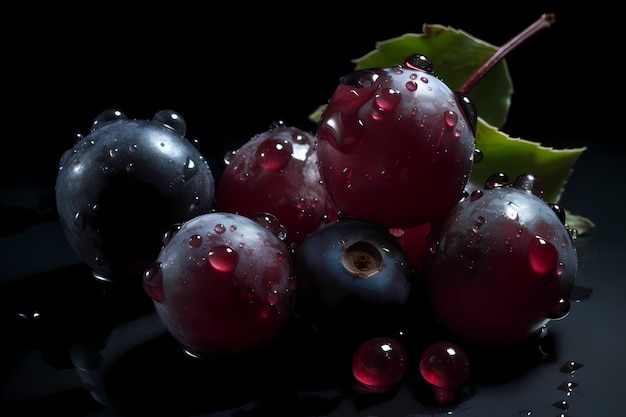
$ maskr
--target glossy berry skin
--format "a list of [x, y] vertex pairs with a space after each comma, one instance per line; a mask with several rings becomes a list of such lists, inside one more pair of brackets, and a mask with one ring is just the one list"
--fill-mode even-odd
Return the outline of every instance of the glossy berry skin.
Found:
[[575, 244], [569, 229], [564, 224], [564, 216], [543, 200], [543, 187], [536, 187], [536, 179], [529, 175], [521, 175], [511, 184], [505, 175], [499, 180], [488, 182], [487, 187], [475, 190], [455, 206], [441, 223], [434, 225], [428, 241], [428, 247], [422, 262], [422, 270], [427, 280], [431, 301], [441, 322], [455, 334], [472, 342], [489, 345], [503, 345], [517, 343], [529, 338], [550, 320], [564, 317], [569, 310], [568, 298], [573, 287], [577, 269], [577, 257]]
[[472, 168], [475, 148], [475, 110], [467, 98], [460, 97], [432, 73], [432, 66], [426, 57], [416, 55], [408, 58], [405, 64], [386, 68], [356, 71], [345, 76], [332, 95], [320, 119], [316, 133], [319, 139], [317, 151], [321, 176], [334, 204], [343, 216], [372, 221], [390, 227], [413, 227], [429, 222], [451, 208], [460, 198]]
[[358, 219], [344, 219], [327, 225], [311, 234], [294, 253], [296, 273], [300, 287], [298, 311], [313, 322], [318, 329], [351, 337], [381, 336], [377, 331], [386, 331], [388, 325], [398, 324], [401, 320], [396, 320], [407, 305], [411, 291], [413, 270], [408, 259], [393, 235], [382, 225]]
[[435, 399], [439, 404], [444, 404], [449, 403], [455, 400], [458, 394], [458, 390], [464, 386], [469, 378], [470, 372], [470, 361], [466, 352], [459, 345], [445, 341], [439, 341], [431, 344], [424, 349], [419, 359], [419, 370], [422, 376], [428, 383], [432, 385]]
[[213, 212], [196, 217], [182, 224], [179, 229], [167, 235], [155, 264], [144, 272], [143, 287], [152, 300], [157, 313], [167, 329], [183, 346], [186, 352], [196, 357], [211, 357], [241, 353], [270, 342], [279, 334], [290, 314], [295, 301], [297, 287], [287, 246], [274, 232], [261, 223], [247, 217], [231, 213]]
[[317, 156], [315, 150], [316, 137], [311, 133], [295, 127], [277, 123], [267, 130], [253, 137], [227, 156], [227, 164], [218, 182], [216, 210], [236, 213], [250, 217], [260, 212], [272, 213], [286, 229], [285, 243], [297, 246], [311, 233], [321, 226], [337, 219], [337, 213], [329, 199], [327, 191], [322, 184], [317, 165]]
[[429, 222], [415, 227], [391, 229], [392, 232], [397, 239], [400, 245], [409, 259], [412, 265], [416, 271], [421, 270], [421, 266], [422, 258], [426, 249], [427, 240], [431, 227]]
[[76, 254], [92, 269], [94, 276], [107, 281], [132, 281], [140, 286], [141, 276], [147, 265], [151, 264], [159, 253], [163, 233], [174, 223], [181, 222], [211, 210], [214, 198], [214, 178], [208, 163], [195, 145], [185, 137], [186, 124], [179, 114], [169, 110], [160, 111], [150, 120], [130, 120], [119, 110], [105, 110], [97, 116], [88, 135], [79, 137], [74, 146], [62, 155], [56, 180], [56, 204], [64, 234]]
[[407, 352], [403, 345], [398, 341], [392, 338], [384, 337], [376, 337], [364, 341], [355, 351], [352, 360], [352, 371], [353, 375], [360, 385], [366, 390], [373, 392], [386, 392], [396, 387], [402, 378], [408, 365]]

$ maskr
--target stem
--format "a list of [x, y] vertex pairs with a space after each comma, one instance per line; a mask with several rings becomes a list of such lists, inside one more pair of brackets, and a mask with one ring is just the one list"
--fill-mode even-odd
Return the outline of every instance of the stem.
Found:
[[499, 62], [513, 50], [529, 38], [542, 30], [550, 27], [555, 21], [555, 14], [542, 14], [540, 18], [502, 46], [461, 86], [458, 92], [462, 94], [466, 94]]

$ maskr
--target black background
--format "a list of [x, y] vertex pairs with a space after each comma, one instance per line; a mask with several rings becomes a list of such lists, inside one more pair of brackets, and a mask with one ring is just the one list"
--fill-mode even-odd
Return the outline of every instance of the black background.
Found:
[[92, 119], [103, 109], [118, 108], [130, 118], [147, 119], [160, 109], [174, 109], [187, 120], [187, 137], [200, 141], [202, 151], [210, 158], [218, 158], [235, 143], [264, 130], [277, 119], [311, 130], [308, 114], [330, 97], [340, 77], [354, 68], [353, 60], [373, 50], [377, 42], [409, 33], [421, 33], [423, 23], [436, 23], [459, 29], [496, 46], [504, 43], [546, 12], [556, 13], [556, 24], [527, 41], [507, 58], [514, 89], [508, 121], [503, 130], [510, 135], [557, 147], [600, 144], [624, 150], [617, 103], [619, 98], [616, 57], [619, 47], [611, 11], [594, 2], [593, 8], [513, 3], [498, 7], [482, 7], [474, 2], [461, 7], [452, 4], [415, 2], [394, 4], [329, 6], [320, 3], [275, 7], [264, 4], [234, 4], [188, 7], [177, 3], [139, 8], [115, 3], [99, 5], [95, 8], [48, 6], [21, 10], [5, 15], [3, 73], [4, 125], [2, 182], [33, 182], [53, 185], [60, 154], [73, 145], [75, 134], [88, 134]]

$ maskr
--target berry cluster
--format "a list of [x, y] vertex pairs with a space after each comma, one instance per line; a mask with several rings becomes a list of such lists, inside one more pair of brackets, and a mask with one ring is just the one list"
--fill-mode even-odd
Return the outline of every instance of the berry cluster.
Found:
[[[483, 185], [469, 182], [473, 164], [481, 161], [475, 140], [478, 112], [467, 95], [472, 86], [495, 62], [491, 59], [461, 91], [453, 91], [440, 79], [428, 57], [414, 53], [398, 66], [354, 71], [343, 78], [327, 104], [314, 134], [279, 121], [228, 154], [220, 180], [215, 182], [210, 167], [195, 146], [185, 138], [186, 124], [178, 113], [162, 110], [150, 121], [129, 120], [119, 111], [105, 111], [95, 119], [92, 131], [62, 157], [55, 194], [63, 228], [70, 243], [98, 278], [113, 281], [139, 281], [166, 328], [192, 357], [213, 357], [243, 353], [275, 340], [290, 317], [296, 317], [321, 335], [354, 346], [352, 369], [360, 391], [383, 392], [392, 389], [402, 377], [413, 351], [399, 339], [406, 332], [420, 334], [433, 325], [429, 311], [454, 340], [488, 346], [521, 343], [541, 331], [549, 320], [565, 317], [577, 267], [574, 239], [561, 207], [544, 201], [542, 181], [529, 173], [510, 180], [505, 173], [496, 173]], [[440, 403], [450, 402], [469, 377], [470, 359], [460, 344], [423, 337], [418, 344], [419, 372], [434, 388], [434, 398]], [[550, 16], [542, 16], [540, 28], [549, 25]]]

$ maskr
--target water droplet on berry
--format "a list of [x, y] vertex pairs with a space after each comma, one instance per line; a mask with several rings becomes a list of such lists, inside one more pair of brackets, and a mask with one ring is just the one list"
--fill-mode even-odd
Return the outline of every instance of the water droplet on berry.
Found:
[[565, 318], [569, 313], [571, 308], [569, 300], [565, 299], [560, 299], [555, 308], [549, 313], [548, 318], [552, 320], [559, 320]]
[[290, 143], [286, 141], [282, 141], [274, 139], [267, 139], [258, 145], [256, 156], [261, 166], [266, 169], [271, 170], [278, 170], [283, 168], [290, 161], [292, 152], [292, 147]]
[[223, 161], [225, 165], [229, 165], [233, 160], [237, 154], [237, 150], [236, 149], [228, 152], [224, 155]]
[[195, 234], [190, 237], [189, 236], [188, 244], [190, 248], [196, 248], [201, 246], [202, 244], [202, 238], [200, 235], [196, 234]]
[[238, 261], [239, 257], [238, 253], [228, 246], [222, 245], [212, 248], [208, 253], [208, 260], [211, 266], [217, 271], [228, 273], [234, 271], [237, 266]]
[[348, 152], [357, 147], [364, 139], [365, 128], [362, 120], [354, 121], [349, 118], [344, 121], [341, 112], [336, 112], [328, 117], [317, 133], [319, 139], [328, 141], [332, 146], [344, 152]]
[[420, 54], [412, 54], [405, 59], [403, 66], [407, 68], [423, 71], [430, 74], [434, 74], [434, 67], [432, 62], [429, 58], [424, 55]]
[[91, 126], [91, 130], [92, 132], [97, 129], [105, 125], [118, 120], [127, 119], [127, 117], [124, 113], [119, 110], [115, 109], [108, 109], [99, 113], [93, 120]]
[[198, 167], [195, 161], [191, 158], [187, 158], [184, 168], [183, 175], [185, 179], [189, 179], [195, 175], [198, 171]]
[[161, 123], [165, 126], [177, 132], [182, 136], [186, 135], [187, 126], [185, 121], [180, 114], [172, 110], [165, 109], [167, 110], [161, 110], [156, 113], [155, 114], [152, 119], [153, 121]]
[[176, 223], [172, 225], [168, 228], [168, 230], [163, 234], [162, 241], [162, 245], [164, 246], [168, 244], [169, 242], [177, 232], [181, 229], [182, 225], [182, 223]]
[[258, 213], [250, 217], [255, 221], [268, 229], [276, 235], [279, 239], [284, 240], [287, 235], [287, 231], [284, 225], [281, 224], [276, 216], [268, 213]]
[[399, 342], [393, 339], [384, 337], [379, 337], [366, 340], [358, 347], [353, 356], [352, 363], [352, 373], [361, 386], [372, 392], [384, 392], [393, 388], [398, 384], [405, 372], [407, 365], [407, 353], [403, 345]]
[[395, 89], [390, 88], [386, 88], [379, 93], [374, 96], [374, 101], [378, 107], [384, 111], [392, 110], [397, 107], [401, 99], [401, 95], [399, 91]]
[[548, 204], [552, 209], [555, 213], [563, 225], [566, 223], [566, 213], [564, 209], [559, 205], [555, 203], [548, 203]]
[[519, 189], [529, 192], [543, 199], [544, 193], [544, 185], [542, 181], [537, 177], [531, 174], [519, 174], [513, 182], [512, 186]]
[[470, 201], [472, 202], [477, 200], [481, 198], [484, 194], [484, 193], [482, 190], [478, 189], [473, 191], [472, 192], [470, 195]]
[[558, 252], [555, 246], [541, 237], [537, 236], [530, 241], [528, 249], [528, 259], [531, 267], [534, 272], [540, 275], [543, 275], [555, 270], [558, 260]]
[[505, 173], [501, 172], [497, 172], [488, 177], [485, 183], [485, 189], [491, 189], [508, 185], [509, 181], [508, 177]]
[[484, 156], [483, 152], [479, 149], [475, 148], [473, 156], [473, 159], [474, 163], [478, 163], [482, 161]]
[[408, 90], [412, 92], [417, 90], [418, 86], [418, 85], [415, 81], [411, 80], [406, 82], [405, 86], [407, 89]]
[[470, 363], [469, 358], [464, 350], [457, 345], [449, 342], [440, 341], [430, 345], [422, 352], [419, 362], [419, 370], [424, 379], [433, 386], [433, 391], [435, 396], [435, 400], [440, 404], [448, 403], [452, 401], [456, 398], [458, 391], [468, 380], [470, 371]]
[[213, 230], [218, 234], [222, 234], [226, 231], [226, 227], [221, 223], [219, 223], [215, 225]]
[[160, 262], [157, 262], [152, 265], [148, 267], [145, 271], [143, 275], [143, 279], [142, 284], [145, 291], [151, 298], [158, 302], [162, 302], [164, 297], [163, 293], [162, 270]]
[[452, 110], [448, 110], [443, 113], [443, 119], [446, 127], [451, 129], [452, 128], [457, 125], [458, 119], [458, 114]]

